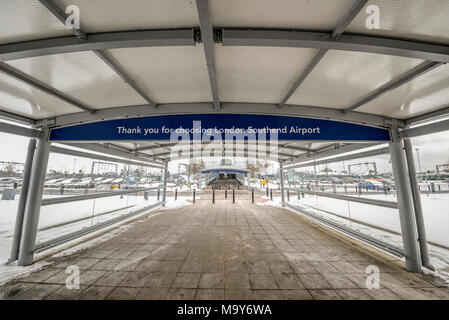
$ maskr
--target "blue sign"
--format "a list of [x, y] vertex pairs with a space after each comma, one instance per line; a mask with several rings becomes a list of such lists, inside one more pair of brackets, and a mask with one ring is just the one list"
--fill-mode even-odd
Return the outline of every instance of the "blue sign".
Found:
[[105, 141], [160, 140], [177, 140], [177, 136], [189, 137], [194, 140], [199, 139], [205, 135], [220, 135], [223, 140], [232, 136], [257, 135], [258, 140], [265, 134], [267, 139], [276, 134], [279, 140], [304, 140], [349, 141], [390, 141], [389, 130], [370, 126], [337, 121], [285, 116], [242, 114], [223, 114], [189, 114], [154, 116], [103, 121], [53, 129], [50, 137], [50, 141]]

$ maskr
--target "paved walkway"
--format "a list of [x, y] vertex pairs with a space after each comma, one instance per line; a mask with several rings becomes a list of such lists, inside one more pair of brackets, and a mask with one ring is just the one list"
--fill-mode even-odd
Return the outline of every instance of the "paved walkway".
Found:
[[[234, 205], [228, 200], [219, 200], [214, 206], [208, 201], [199, 201], [194, 205], [170, 211], [143, 221], [127, 231], [94, 247], [81, 251], [62, 260], [52, 258], [55, 264], [0, 288], [0, 296], [4, 299], [449, 299], [449, 289], [441, 287], [434, 283], [433, 278], [407, 273], [397, 261], [376, 251], [318, 225], [305, 218], [286, 210], [273, 207], [254, 204], [248, 201], [238, 201]], [[67, 290], [65, 267], [76, 264], [80, 269], [80, 289]], [[366, 267], [373, 264], [380, 268], [380, 289], [366, 289]]]

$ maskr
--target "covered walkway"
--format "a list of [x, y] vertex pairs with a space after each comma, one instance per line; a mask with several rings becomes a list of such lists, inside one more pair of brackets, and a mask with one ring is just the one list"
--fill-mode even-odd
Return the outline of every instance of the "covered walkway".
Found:
[[[53, 263], [42, 270], [3, 286], [0, 290], [0, 298], [5, 299], [449, 299], [449, 290], [432, 278], [405, 271], [402, 262], [297, 214], [284, 209], [263, 204], [264, 200], [257, 198], [255, 205], [246, 200], [239, 200], [234, 204], [224, 201], [218, 201], [214, 204], [207, 200], [200, 200], [187, 207], [165, 211], [161, 214], [142, 219], [135, 226], [111, 239], [63, 258], [49, 258]], [[66, 288], [66, 268], [69, 264], [80, 267], [80, 290]], [[368, 275], [366, 270], [372, 264], [380, 269], [380, 289], [367, 289], [366, 280]]]

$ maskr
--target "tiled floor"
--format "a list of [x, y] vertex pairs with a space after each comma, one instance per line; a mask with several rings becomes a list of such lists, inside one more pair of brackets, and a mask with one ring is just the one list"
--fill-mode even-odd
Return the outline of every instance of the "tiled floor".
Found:
[[[249, 200], [233, 204], [228, 200], [219, 200], [213, 205], [208, 201], [200, 201], [193, 205], [170, 211], [143, 221], [116, 237], [91, 248], [79, 252], [63, 259], [50, 258], [55, 263], [48, 267], [0, 288], [0, 298], [7, 299], [270, 299], [449, 299], [449, 290], [428, 276], [414, 275], [405, 271], [397, 261], [355, 241], [312, 223], [307, 219], [289, 211], [274, 207], [252, 204]], [[380, 268], [380, 289], [366, 289], [366, 267], [372, 264]], [[80, 289], [66, 289], [66, 266], [75, 265], [80, 268]]]

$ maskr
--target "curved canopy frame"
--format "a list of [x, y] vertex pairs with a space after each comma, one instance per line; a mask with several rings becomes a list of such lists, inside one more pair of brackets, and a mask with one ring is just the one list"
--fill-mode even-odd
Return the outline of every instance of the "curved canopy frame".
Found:
[[[404, 127], [413, 122], [415, 117], [408, 119], [399, 119], [355, 111], [360, 107], [422, 75], [449, 62], [449, 45], [442, 43], [433, 43], [415, 40], [365, 34], [344, 34], [345, 30], [367, 4], [368, 0], [356, 0], [331, 32], [272, 28], [268, 29], [221, 27], [215, 27], [212, 23], [208, 0], [197, 0], [196, 4], [200, 26], [187, 28], [106, 32], [102, 33], [88, 33], [81, 29], [73, 29], [74, 35], [12, 43], [0, 45], [0, 71], [32, 87], [54, 96], [82, 110], [84, 112], [65, 114], [54, 117], [39, 119], [33, 119], [7, 111], [0, 111], [0, 116], [44, 127], [63, 126], [79, 123], [124, 117], [158, 114], [209, 112], [206, 109], [216, 112], [223, 110], [228, 113], [239, 112], [243, 107], [245, 113], [280, 114], [338, 120], [384, 127]], [[217, 44], [223, 46], [311, 48], [318, 49], [316, 54], [278, 104], [260, 103], [229, 103], [220, 101], [217, 83], [214, 48]], [[288, 100], [319, 63], [329, 50], [360, 52], [425, 60], [422, 64], [391, 81], [366, 94], [365, 98], [341, 109], [319, 106], [304, 106], [289, 104]], [[125, 69], [105, 51], [109, 49], [147, 47], [180, 46], [196, 46], [199, 42], [203, 44], [213, 102], [163, 104], [159, 104], [129, 75]], [[5, 64], [7, 61], [54, 54], [85, 52], [92, 51], [98, 56], [142, 97], [149, 105], [128, 106], [100, 109], [83, 105], [65, 94]], [[63, 11], [53, 0], [39, 0], [60, 22], [65, 22]], [[419, 115], [419, 119], [433, 116], [435, 110], [423, 115]], [[282, 111], [276, 109], [285, 106]]]

